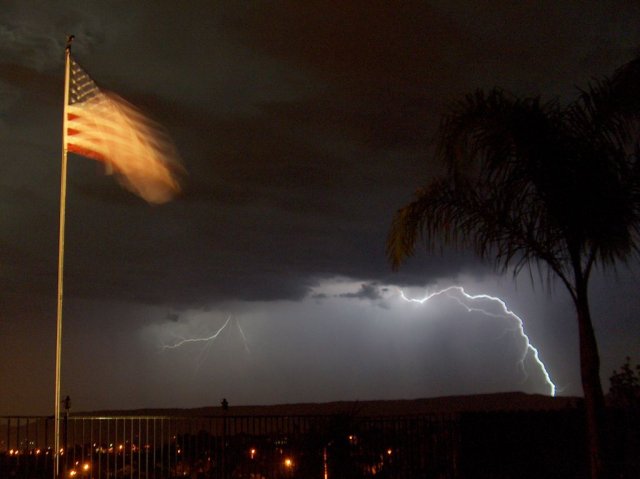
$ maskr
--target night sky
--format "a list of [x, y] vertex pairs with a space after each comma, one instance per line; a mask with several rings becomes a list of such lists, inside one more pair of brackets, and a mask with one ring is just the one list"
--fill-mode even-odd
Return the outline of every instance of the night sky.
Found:
[[[468, 311], [454, 298], [441, 295], [424, 304], [405, 302], [399, 291], [417, 299], [446, 286], [462, 285], [468, 293], [498, 296], [518, 315], [561, 395], [580, 395], [576, 320], [570, 300], [559, 281], [545, 289], [536, 272], [498, 275], [468, 252], [448, 250], [433, 256], [421, 251], [397, 273], [391, 272], [383, 251], [393, 212], [442, 169], [432, 158], [432, 139], [440, 116], [450, 102], [477, 88], [504, 87], [513, 93], [571, 100], [591, 79], [604, 77], [640, 53], [640, 3], [620, 0], [568, 2], [430, 1], [383, 2], [365, 1], [50, 2], [44, 1], [1, 1], [0, 24], [0, 414], [49, 414], [53, 412], [58, 221], [65, 39], [74, 33], [73, 55], [101, 87], [117, 92], [166, 127], [176, 144], [186, 171], [183, 194], [170, 203], [154, 207], [120, 187], [97, 161], [69, 155], [62, 395], [72, 397], [73, 410], [214, 406], [225, 396], [231, 405], [404, 398], [510, 391], [549, 394], [542, 372], [529, 353], [522, 367], [517, 364], [526, 347], [513, 318], [504, 316], [494, 301], [477, 303], [494, 315]], [[596, 272], [590, 292], [605, 381], [628, 357], [640, 361], [640, 302], [637, 261], [606, 274]]]

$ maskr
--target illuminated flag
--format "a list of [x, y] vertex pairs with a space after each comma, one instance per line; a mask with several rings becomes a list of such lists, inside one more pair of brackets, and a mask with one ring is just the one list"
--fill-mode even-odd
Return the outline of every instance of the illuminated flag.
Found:
[[70, 59], [68, 103], [65, 107], [66, 111], [65, 145], [68, 151], [103, 162], [108, 173], [113, 173], [124, 187], [151, 203], [163, 203], [172, 199], [181, 189], [176, 176], [181, 170], [176, 149], [162, 127], [146, 117], [136, 108], [117, 95], [99, 88], [89, 76], [74, 60]]

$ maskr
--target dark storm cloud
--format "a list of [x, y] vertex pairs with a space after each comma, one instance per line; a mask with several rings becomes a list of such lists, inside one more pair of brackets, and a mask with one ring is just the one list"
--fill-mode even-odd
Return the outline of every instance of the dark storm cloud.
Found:
[[[174, 204], [148, 214], [146, 208], [107, 179], [96, 178], [96, 165], [76, 165], [71, 180], [71, 215], [77, 215], [70, 224], [69, 292], [85, 296], [124, 296], [149, 301], [202, 302], [214, 298], [302, 298], [318, 279], [335, 275], [385, 279], [390, 275], [384, 256], [384, 238], [392, 212], [438, 168], [428, 168], [428, 143], [444, 104], [459, 92], [496, 79], [491, 62], [506, 55], [512, 60], [500, 63], [500, 83], [522, 87], [531, 81], [531, 72], [519, 71], [525, 63], [561, 65], [548, 75], [557, 83], [594, 53], [585, 45], [577, 50], [562, 22], [576, 11], [552, 8], [544, 23], [533, 8], [490, 10], [482, 17], [465, 16], [448, 5], [407, 2], [401, 7], [352, 3], [333, 9], [331, 2], [282, 2], [277, 5], [224, 3], [214, 9], [197, 3], [190, 9], [178, 9], [162, 1], [152, 9], [137, 4], [131, 10], [71, 7], [66, 18], [53, 8], [31, 17], [23, 6], [5, 15], [4, 28], [12, 60], [25, 64], [3, 69], [11, 89], [47, 97], [50, 108], [55, 109], [59, 59], [43, 62], [64, 40], [53, 41], [57, 30], [78, 28], [74, 52], [98, 81], [140, 105], [170, 130], [178, 145], [188, 173], [184, 196]], [[430, 258], [413, 281], [411, 265], [396, 280], [424, 282], [467, 267], [477, 271], [477, 263], [467, 255], [449, 254], [445, 260]], [[539, 37], [560, 36], [558, 41], [540, 44], [538, 34], [522, 33], [518, 51], [493, 27], [507, 19], [540, 27]], [[581, 33], [585, 41], [619, 20], [611, 13], [598, 21], [597, 33]], [[90, 282], [79, 279], [92, 271], [101, 271]], [[115, 204], [130, 207], [113, 213], [108, 210]], [[625, 52], [623, 44], [614, 51], [616, 59]], [[49, 67], [44, 75], [28, 69]], [[55, 23], [40, 28], [49, 16]], [[88, 163], [85, 159], [72, 158], [73, 163]], [[195, 16], [207, 21], [193, 24]], [[48, 155], [56, 156], [54, 143]], [[555, 62], [544, 62], [553, 53]]]
[[337, 298], [365, 300], [372, 301], [377, 306], [384, 309], [389, 309], [390, 307], [385, 298], [386, 293], [388, 293], [388, 288], [375, 283], [363, 283], [357, 291], [344, 293], [336, 295]]
[[18, 63], [41, 71], [59, 65], [66, 40], [65, 35], [73, 33], [84, 38], [79, 48], [79, 53], [86, 53], [95, 45], [103, 41], [103, 28], [98, 10], [83, 8], [86, 2], [71, 2], [62, 9], [57, 5], [44, 1], [5, 2], [0, 17], [0, 51], [4, 61]]
[[378, 286], [375, 284], [362, 284], [360, 288], [357, 292], [348, 293], [344, 293], [337, 296], [344, 298], [353, 298], [362, 299], [377, 300], [382, 298]]

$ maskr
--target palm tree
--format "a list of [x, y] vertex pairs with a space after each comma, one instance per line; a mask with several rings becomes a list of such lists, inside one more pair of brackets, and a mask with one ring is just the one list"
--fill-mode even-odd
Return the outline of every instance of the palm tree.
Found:
[[499, 89], [471, 94], [454, 104], [442, 119], [437, 136], [436, 157], [444, 162], [447, 173], [416, 192], [415, 199], [395, 213], [387, 241], [387, 254], [394, 270], [415, 251], [416, 243], [423, 240], [428, 251], [446, 245], [474, 249], [481, 258], [489, 260], [502, 272], [512, 268], [515, 277], [526, 266], [538, 268], [547, 274], [541, 276], [547, 285], [555, 277], [567, 288], [575, 306], [579, 332], [581, 379], [584, 393], [591, 477], [602, 478], [606, 472], [604, 457], [604, 399], [600, 378], [599, 354], [589, 309], [588, 286], [594, 266], [608, 267], [619, 261], [626, 261], [638, 251], [640, 226], [640, 190], [639, 95], [629, 102], [629, 96], [639, 89], [638, 61], [619, 70], [613, 79], [600, 81], [580, 92], [576, 100], [564, 106], [558, 101], [543, 102], [540, 98], [517, 98]]

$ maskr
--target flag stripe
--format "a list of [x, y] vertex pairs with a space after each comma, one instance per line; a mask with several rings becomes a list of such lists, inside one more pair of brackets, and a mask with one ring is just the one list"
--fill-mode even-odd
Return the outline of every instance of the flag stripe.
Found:
[[146, 117], [130, 104], [116, 95], [100, 89], [84, 70], [72, 58], [70, 69], [69, 101], [66, 107], [66, 143], [67, 151], [103, 162], [117, 177], [122, 185], [151, 203], [160, 203], [170, 200], [180, 189], [176, 174], [181, 171], [176, 150], [169, 138], [160, 126]]
[[78, 145], [69, 145], [68, 150], [69, 151], [88, 158], [103, 162], [106, 162], [107, 160], [105, 157], [92, 150], [84, 148]]

